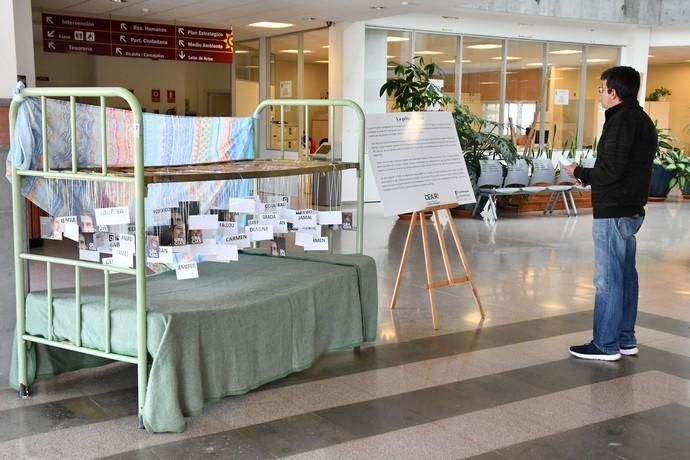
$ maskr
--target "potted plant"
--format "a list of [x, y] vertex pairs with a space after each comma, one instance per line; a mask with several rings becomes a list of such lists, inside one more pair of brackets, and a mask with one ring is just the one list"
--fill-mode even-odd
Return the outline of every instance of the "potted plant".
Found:
[[655, 164], [660, 164], [668, 172], [673, 175], [670, 185], [670, 190], [677, 183], [684, 197], [690, 199], [690, 159], [682, 149], [670, 149], [660, 158], [655, 160]]
[[[667, 166], [675, 163], [668, 163], [672, 158], [668, 156], [668, 152], [673, 152], [673, 148], [671, 144], [673, 138], [669, 133], [669, 129], [661, 129], [657, 127], [658, 143], [653, 165], [649, 193], [649, 197], [650, 201], [664, 201], [672, 187], [672, 182], [676, 174], [674, 166], [667, 170]], [[655, 127], [658, 125], [655, 120]]]
[[662, 86], [657, 88], [647, 96], [647, 101], [665, 101], [666, 96], [670, 96], [672, 94], [670, 90]]

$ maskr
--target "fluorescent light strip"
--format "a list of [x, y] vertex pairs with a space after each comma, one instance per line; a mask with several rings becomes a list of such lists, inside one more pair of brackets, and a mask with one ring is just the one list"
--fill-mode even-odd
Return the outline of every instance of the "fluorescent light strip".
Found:
[[495, 49], [500, 48], [503, 46], [499, 44], [491, 44], [485, 43], [487, 44], [482, 44], [468, 45], [467, 48], [474, 49], [482, 49], [480, 50]]
[[294, 26], [294, 24], [277, 22], [265, 21], [261, 21], [253, 23], [247, 25], [251, 27], [266, 28], [275, 29], [286, 28]]
[[[447, 63], [452, 64], [456, 63], [456, 59], [448, 59], [450, 60], [446, 60], [440, 61], [443, 63]], [[472, 61], [473, 60], [464, 59], [460, 62], [465, 63], [471, 63]]]
[[564, 49], [562, 50], [550, 51], [549, 54], [562, 55], [582, 54], [581, 53], [583, 52], [581, 50], [569, 49]]
[[[509, 56], [508, 57], [507, 55], [506, 60], [510, 61], [514, 60], [518, 60], [522, 59], [521, 57]], [[494, 56], [496, 57], [492, 57], [489, 59], [496, 60], [501, 60], [503, 59], [502, 56]]]
[[409, 38], [407, 37], [392, 36], [388, 36], [387, 38], [387, 42], [398, 42], [409, 41]]
[[416, 51], [415, 54], [418, 55], [440, 55], [444, 54], [444, 52], [431, 50], [424, 50], [420, 51]]
[[[299, 50], [295, 49], [282, 49], [284, 50], [280, 50], [280, 52], [290, 54], [298, 54], [299, 52]], [[313, 51], [309, 50], [305, 50], [307, 49], [303, 50], [303, 53], [310, 53]]]

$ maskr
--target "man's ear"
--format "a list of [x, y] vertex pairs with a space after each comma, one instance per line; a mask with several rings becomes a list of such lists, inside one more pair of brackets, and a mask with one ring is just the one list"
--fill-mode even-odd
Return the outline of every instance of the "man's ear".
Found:
[[619, 99], [617, 92], [615, 89], [609, 88], [608, 91], [611, 96], [612, 99]]

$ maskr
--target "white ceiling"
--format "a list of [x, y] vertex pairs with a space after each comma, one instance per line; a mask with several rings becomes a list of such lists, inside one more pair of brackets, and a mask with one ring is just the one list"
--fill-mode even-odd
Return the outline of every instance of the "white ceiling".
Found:
[[[110, 0], [30, 0], [35, 11], [43, 10], [66, 15], [108, 17], [150, 22], [175, 23], [220, 28], [232, 27], [236, 41], [292, 32], [326, 26], [327, 21], [335, 22], [354, 21], [405, 14], [435, 12], [458, 9], [464, 5], [490, 3], [491, 0], [394, 0], [129, 0], [124, 3], [115, 3]], [[252, 28], [247, 25], [259, 21], [273, 21], [293, 23], [294, 27], [276, 30]], [[377, 10], [371, 7], [384, 7]]]

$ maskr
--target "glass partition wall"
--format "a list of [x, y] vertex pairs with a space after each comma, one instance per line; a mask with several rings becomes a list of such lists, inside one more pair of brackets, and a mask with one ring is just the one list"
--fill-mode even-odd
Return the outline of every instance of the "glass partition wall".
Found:
[[[389, 31], [387, 31], [388, 50], [388, 78], [394, 78], [392, 62], [407, 62], [417, 56], [423, 57], [425, 62], [435, 62], [440, 68], [438, 78], [445, 94], [468, 106], [471, 112], [486, 119], [503, 123], [503, 135], [511, 137], [518, 146], [530, 145], [548, 145], [559, 150], [567, 143], [581, 148], [591, 145], [603, 122], [603, 113], [600, 109], [596, 90], [602, 70], [617, 64], [621, 51], [616, 47], [501, 39], [486, 37], [447, 35], [408, 31]], [[392, 111], [393, 101], [388, 97], [387, 104], [388, 111]]]

